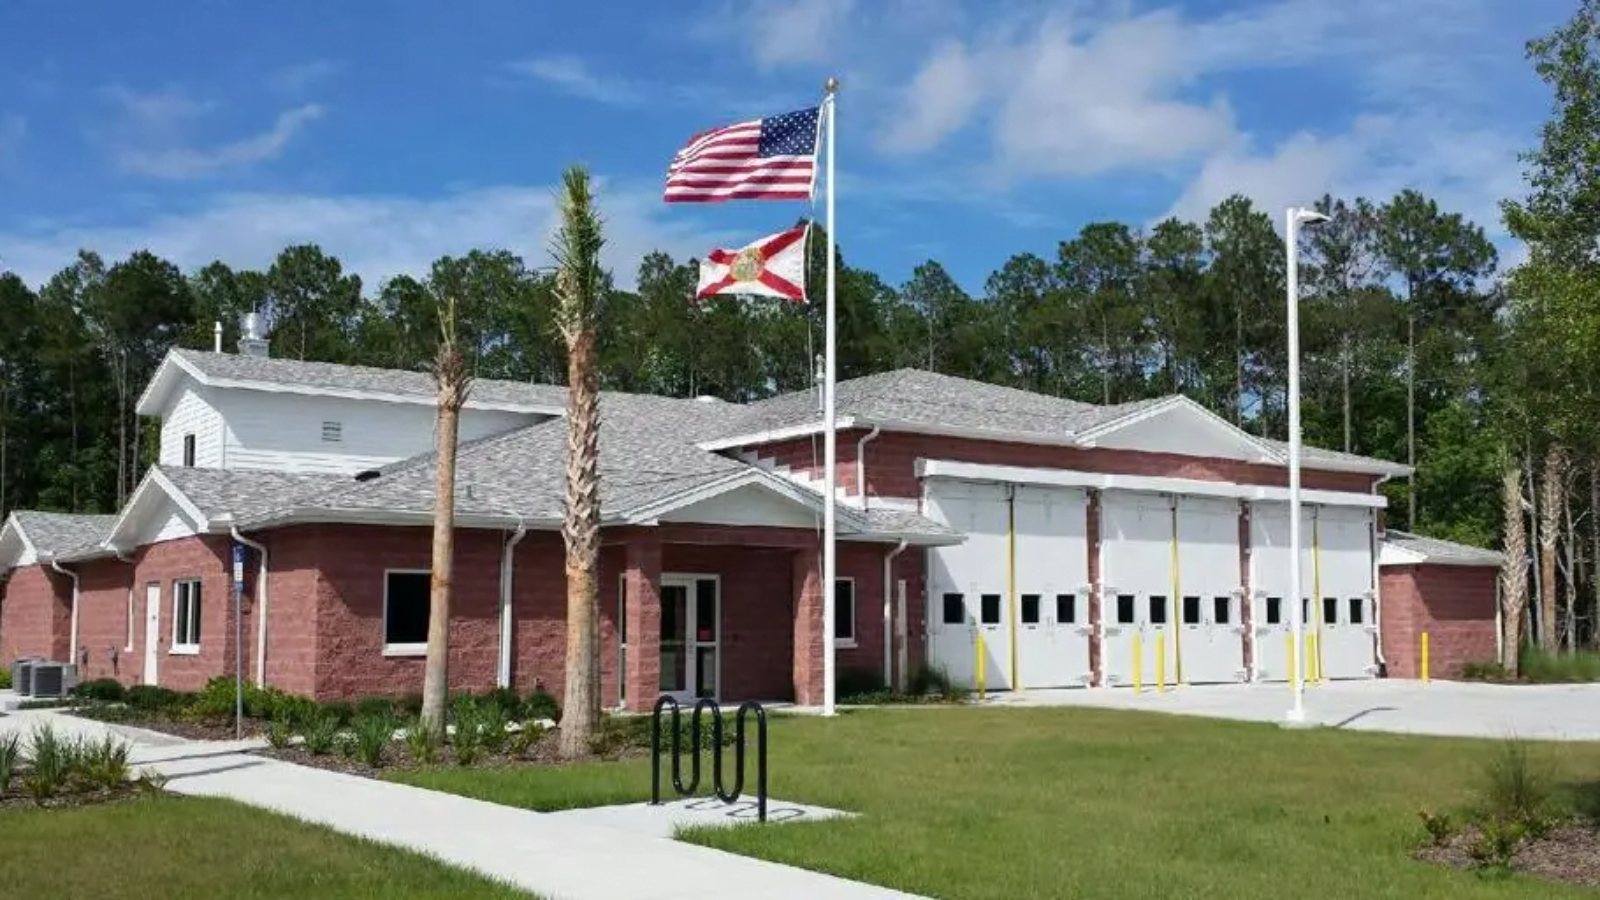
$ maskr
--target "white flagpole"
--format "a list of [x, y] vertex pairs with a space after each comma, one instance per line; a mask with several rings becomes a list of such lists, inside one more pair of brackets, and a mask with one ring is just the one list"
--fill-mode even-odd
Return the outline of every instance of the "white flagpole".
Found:
[[822, 639], [824, 644], [823, 716], [835, 715], [835, 680], [836, 654], [834, 636], [836, 565], [836, 460], [837, 446], [835, 430], [836, 330], [835, 299], [835, 136], [837, 79], [830, 78], [826, 84], [826, 197], [827, 241], [826, 254], [824, 418], [824, 459], [825, 471], [823, 573], [824, 618]]

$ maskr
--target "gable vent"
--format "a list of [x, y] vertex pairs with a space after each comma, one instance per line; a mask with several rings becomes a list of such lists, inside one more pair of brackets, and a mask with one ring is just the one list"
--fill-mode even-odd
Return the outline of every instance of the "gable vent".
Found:
[[331, 443], [342, 442], [342, 423], [334, 421], [324, 421], [322, 424], [322, 441]]

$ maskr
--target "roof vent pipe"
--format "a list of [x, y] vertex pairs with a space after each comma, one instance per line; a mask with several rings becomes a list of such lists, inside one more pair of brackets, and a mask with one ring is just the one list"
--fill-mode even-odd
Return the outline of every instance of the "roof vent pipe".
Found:
[[223, 338], [224, 330], [221, 321], [214, 321], [214, 352], [219, 353], [223, 353]]
[[270, 356], [270, 343], [265, 336], [265, 324], [259, 312], [252, 311], [241, 318], [241, 336], [238, 347], [241, 355], [260, 357], [264, 358]]

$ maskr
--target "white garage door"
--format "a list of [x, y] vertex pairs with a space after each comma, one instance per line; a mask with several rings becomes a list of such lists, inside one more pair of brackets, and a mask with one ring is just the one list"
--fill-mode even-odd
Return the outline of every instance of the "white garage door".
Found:
[[[1264, 681], [1288, 681], [1290, 673], [1290, 645], [1292, 630], [1290, 551], [1289, 506], [1282, 502], [1256, 502], [1251, 504], [1251, 592], [1253, 599], [1253, 649], [1257, 679]], [[1310, 673], [1305, 650], [1312, 645], [1304, 636], [1315, 626], [1314, 611], [1310, 598], [1313, 591], [1315, 556], [1313, 548], [1313, 508], [1302, 504], [1301, 517], [1301, 560], [1302, 672]]]
[[970, 689], [976, 686], [977, 655], [975, 638], [980, 631], [985, 637], [984, 681], [987, 689], [1010, 688], [1010, 632], [1006, 607], [1008, 508], [1005, 485], [929, 480], [925, 505], [930, 517], [967, 535], [964, 543], [950, 547], [931, 548], [928, 552], [930, 608], [928, 618], [928, 651], [930, 664], [944, 668], [953, 683]]
[[1366, 508], [1324, 507], [1318, 509], [1315, 537], [1317, 556], [1316, 582], [1321, 672], [1325, 679], [1371, 678], [1376, 672], [1375, 638], [1376, 630], [1372, 615], [1371, 587], [1372, 571], [1372, 512]]
[[1086, 525], [1086, 494], [1082, 489], [1018, 486], [1014, 496], [1015, 586], [1018, 601], [1017, 648], [1018, 678], [1023, 688], [1046, 688], [1088, 685], [1091, 675], [1089, 650], [1092, 631], [1088, 617], [1088, 578]]
[[1108, 685], [1135, 684], [1135, 654], [1138, 658], [1144, 684], [1154, 685], [1161, 673], [1169, 684], [1176, 681], [1176, 653], [1172, 638], [1173, 601], [1172, 503], [1163, 495], [1106, 490], [1101, 496], [1101, 566], [1105, 624], [1102, 663]]
[[1179, 621], [1177, 654], [1180, 681], [1193, 684], [1242, 681], [1247, 677], [1244, 659], [1244, 632], [1240, 608], [1239, 502], [1234, 500], [1180, 496], [1177, 509]]

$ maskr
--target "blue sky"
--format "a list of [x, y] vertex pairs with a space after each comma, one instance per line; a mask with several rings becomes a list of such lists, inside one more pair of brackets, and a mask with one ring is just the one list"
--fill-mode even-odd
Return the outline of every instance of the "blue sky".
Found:
[[699, 129], [814, 104], [827, 75], [840, 76], [838, 230], [845, 257], [901, 284], [920, 261], [936, 257], [973, 291], [1013, 252], [1050, 253], [1087, 221], [1116, 218], [1145, 226], [1171, 213], [1199, 219], [1216, 200], [1239, 191], [1274, 211], [1330, 192], [1385, 197], [1414, 186], [1483, 224], [1515, 261], [1520, 251], [1505, 242], [1495, 201], [1522, 190], [1517, 152], [1532, 147], [1549, 101], [1523, 57], [1523, 43], [1569, 16], [1572, 0], [1197, 0], [1186, 2], [878, 0], [544, 3], [501, 1], [366, 3], [256, 2], [80, 3], [16, 0], [0, 5], [0, 264], [40, 282], [85, 245], [114, 258], [144, 246], [191, 269], [213, 259], [260, 267], [288, 242], [317, 241], [372, 284], [475, 246], [512, 248], [536, 266], [547, 263], [554, 187], [565, 164], [585, 162], [600, 181], [610, 264], [628, 285], [641, 255], [656, 248], [684, 258], [785, 228], [808, 209], [799, 203], [662, 204], [659, 193], [667, 160]]

